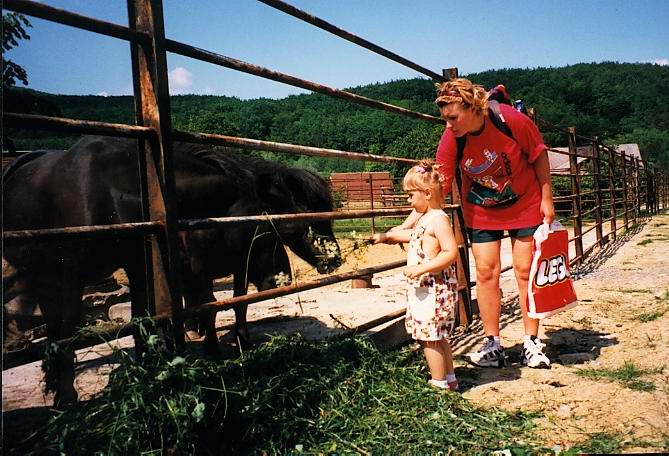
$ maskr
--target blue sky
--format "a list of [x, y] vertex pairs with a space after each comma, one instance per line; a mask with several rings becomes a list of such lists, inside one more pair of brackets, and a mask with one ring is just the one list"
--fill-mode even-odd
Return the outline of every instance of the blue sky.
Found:
[[[669, 0], [594, 0], [530, 1], [522, 0], [458, 2], [439, 0], [286, 0], [291, 4], [437, 72], [446, 67], [457, 66], [462, 74], [502, 68], [532, 68], [604, 61], [669, 63]], [[166, 37], [205, 49], [333, 87], [344, 88], [377, 82], [416, 77], [420, 74], [254, 0], [164, 0]], [[33, 27], [27, 30], [32, 37], [6, 56], [27, 69], [31, 88], [52, 93], [121, 95], [132, 93], [129, 46], [126, 42], [30, 17]], [[171, 94], [190, 93], [234, 96], [246, 99], [263, 97], [278, 98], [305, 91], [290, 86], [175, 55], [168, 55]], [[121, 0], [48, 0], [42, 3], [127, 26], [126, 2]]]

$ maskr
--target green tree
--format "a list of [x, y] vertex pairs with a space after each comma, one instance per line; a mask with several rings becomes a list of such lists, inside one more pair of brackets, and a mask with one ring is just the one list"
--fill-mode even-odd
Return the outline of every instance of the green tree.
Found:
[[6, 53], [13, 48], [17, 47], [21, 39], [29, 40], [30, 36], [26, 32], [24, 27], [32, 27], [31, 23], [22, 15], [14, 12], [3, 14], [3, 58], [4, 62], [3, 71], [3, 88], [15, 86], [18, 79], [23, 85], [28, 85], [28, 78], [25, 69], [6, 57]]

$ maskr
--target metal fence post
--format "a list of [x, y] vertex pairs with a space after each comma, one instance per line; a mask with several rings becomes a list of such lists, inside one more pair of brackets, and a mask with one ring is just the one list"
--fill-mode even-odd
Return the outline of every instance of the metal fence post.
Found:
[[595, 210], [596, 224], [596, 230], [597, 242], [600, 248], [601, 249], [606, 241], [603, 236], [603, 231], [602, 200], [600, 184], [599, 180], [601, 167], [600, 165], [599, 138], [595, 136], [592, 141], [593, 155], [593, 159], [592, 164], [594, 179], [595, 202], [596, 206]]
[[612, 239], [615, 240], [617, 236], [616, 204], [615, 177], [615, 165], [614, 156], [613, 152], [611, 148], [606, 148], [608, 156], [608, 176], [609, 190], [611, 209], [611, 227]]
[[149, 220], [165, 220], [165, 227], [160, 236], [151, 236], [149, 250], [152, 267], [147, 267], [147, 274], [153, 274], [146, 281], [154, 283], [151, 298], [155, 307], [152, 311], [157, 315], [171, 315], [177, 343], [183, 342], [183, 329], [181, 323], [181, 312], [180, 263], [175, 198], [176, 188], [174, 175], [171, 118], [166, 59], [162, 0], [127, 0], [130, 27], [148, 33], [151, 37], [151, 46], [131, 45], [133, 76], [135, 95], [136, 120], [138, 125], [153, 127], [156, 133], [153, 139], [146, 141], [138, 141], [141, 159], [146, 166], [147, 175], [146, 188], [147, 194], [142, 196], [146, 205], [144, 211]]
[[458, 303], [458, 321], [460, 325], [468, 325], [472, 322], [473, 314], [478, 313], [478, 305], [472, 300], [471, 287], [471, 280], [469, 256], [469, 246], [465, 223], [461, 205], [461, 199], [460, 190], [455, 178], [452, 183], [451, 196], [452, 204], [456, 204], [459, 206], [454, 210], [452, 224], [459, 253], [457, 261], [458, 293], [459, 298]]
[[[374, 193], [373, 178], [373, 174], [370, 172], [368, 173], [369, 177], [370, 201], [370, 209], [374, 211]], [[375, 234], [375, 218], [372, 214], [371, 221], [371, 231], [372, 235]]]
[[641, 216], [641, 202], [640, 181], [640, 175], [639, 171], [638, 160], [636, 157], [632, 157], [631, 165], [633, 173], [634, 179], [633, 183], [634, 199], [634, 205], [635, 209], [634, 214], [634, 222], [635, 226], [639, 223], [639, 219]]
[[627, 184], [628, 186], [627, 177], [627, 161], [625, 157], [625, 152], [621, 149], [620, 155], [622, 175], [623, 205], [623, 214], [624, 220], [625, 230], [629, 230], [629, 216], [628, 191]]
[[577, 155], [575, 127], [569, 127], [568, 132], [569, 160], [570, 164], [571, 189], [572, 195], [572, 213], [575, 247], [575, 263], [583, 263], [582, 217], [580, 187], [580, 173]]

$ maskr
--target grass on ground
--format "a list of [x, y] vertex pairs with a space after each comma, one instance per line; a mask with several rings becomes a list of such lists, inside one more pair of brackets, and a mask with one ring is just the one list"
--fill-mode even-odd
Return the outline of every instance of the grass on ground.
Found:
[[160, 337], [147, 336], [147, 350], [140, 365], [123, 353], [120, 367], [111, 374], [109, 385], [95, 399], [77, 404], [52, 419], [46, 429], [38, 429], [18, 448], [12, 449], [5, 454], [41, 454], [46, 450], [70, 454], [223, 454], [348, 454], [430, 454], [439, 452], [459, 454], [486, 454], [503, 449], [519, 454], [546, 452], [533, 437], [534, 414], [477, 408], [458, 394], [433, 389], [427, 385], [427, 370], [421, 354], [408, 348], [381, 353], [365, 338], [343, 339], [312, 343], [298, 337], [277, 337], [237, 359], [217, 361], [171, 352]]
[[616, 369], [604, 368], [586, 368], [577, 370], [576, 374], [582, 377], [594, 380], [615, 381], [630, 389], [641, 391], [653, 391], [657, 388], [654, 383], [650, 381], [642, 379], [640, 377], [662, 373], [664, 370], [664, 366], [660, 366], [652, 369], [642, 369], [638, 367], [631, 361], [626, 361], [622, 367]]

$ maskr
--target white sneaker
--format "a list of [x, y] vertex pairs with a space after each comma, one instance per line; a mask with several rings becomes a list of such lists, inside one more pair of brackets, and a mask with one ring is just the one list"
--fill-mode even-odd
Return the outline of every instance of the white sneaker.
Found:
[[475, 366], [482, 367], [493, 367], [500, 368], [505, 366], [505, 359], [504, 350], [499, 343], [495, 343], [494, 339], [491, 336], [487, 337], [483, 346], [478, 352], [475, 352], [465, 355], [465, 359]]
[[521, 356], [521, 364], [526, 365], [531, 368], [550, 368], [550, 359], [542, 352], [546, 344], [541, 343], [539, 339], [533, 336], [530, 341], [525, 341]]

